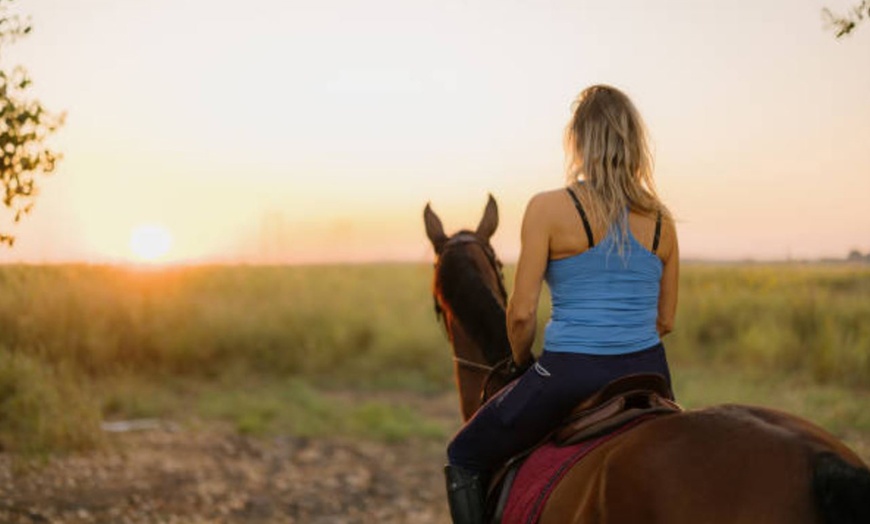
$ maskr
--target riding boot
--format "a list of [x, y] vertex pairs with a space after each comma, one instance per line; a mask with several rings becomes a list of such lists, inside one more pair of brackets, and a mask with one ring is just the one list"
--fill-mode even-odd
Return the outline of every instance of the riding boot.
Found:
[[480, 475], [471, 472], [457, 466], [447, 464], [444, 471], [446, 480], [448, 500], [451, 516], [454, 524], [484, 524], [485, 501], [481, 484]]

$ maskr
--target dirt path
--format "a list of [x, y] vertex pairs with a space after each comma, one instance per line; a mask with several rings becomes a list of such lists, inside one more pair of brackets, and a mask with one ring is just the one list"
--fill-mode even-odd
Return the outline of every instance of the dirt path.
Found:
[[[377, 523], [448, 524], [442, 473], [445, 442], [422, 440], [392, 444], [337, 438], [309, 439], [286, 436], [259, 438], [242, 436], [218, 423], [199, 423], [175, 429], [158, 429], [109, 435], [109, 444], [98, 452], [50, 459], [46, 464], [24, 466], [7, 454], [0, 453], [0, 523], [49, 523], [53, 524], [104, 523], [289, 523], [334, 524]], [[459, 424], [455, 394], [431, 397], [385, 394], [369, 395], [372, 399], [409, 405], [429, 419], [440, 421], [449, 432]]]
[[[342, 438], [305, 439], [287, 436], [260, 438], [242, 436], [218, 423], [199, 423], [175, 429], [157, 429], [109, 435], [109, 444], [99, 452], [51, 459], [39, 466], [25, 466], [8, 455], [0, 454], [0, 523], [291, 523], [334, 524], [377, 523], [444, 524], [449, 522], [443, 484], [444, 442], [421, 440], [391, 444]], [[404, 396], [401, 404], [410, 405], [428, 419], [441, 422], [448, 435], [459, 423], [455, 393], [432, 397]], [[366, 395], [389, 402], [396, 395]]]
[[207, 430], [153, 431], [115, 435], [107, 449], [97, 453], [51, 460], [43, 467], [21, 472], [8, 456], [0, 456], [0, 522], [17, 523], [182, 523], [266, 523], [449, 523], [443, 493], [442, 466], [443, 446], [432, 442], [407, 442], [393, 445], [337, 439], [312, 440], [284, 437], [269, 439], [248, 438], [212, 428]]

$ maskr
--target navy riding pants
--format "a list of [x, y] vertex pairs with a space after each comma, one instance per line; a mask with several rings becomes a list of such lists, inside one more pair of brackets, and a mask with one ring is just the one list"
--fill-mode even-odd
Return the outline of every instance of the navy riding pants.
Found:
[[596, 355], [545, 351], [535, 364], [516, 380], [508, 385], [481, 407], [454, 437], [447, 450], [449, 464], [488, 476], [504, 461], [537, 443], [545, 436], [581, 402], [615, 379], [626, 375], [638, 373], [657, 373], [664, 376], [670, 385], [671, 379], [663, 345], [658, 344], [642, 351], [617, 355]]

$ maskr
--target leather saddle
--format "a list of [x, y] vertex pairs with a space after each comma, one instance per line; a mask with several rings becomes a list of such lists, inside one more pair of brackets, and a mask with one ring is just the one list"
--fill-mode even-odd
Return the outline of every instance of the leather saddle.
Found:
[[579, 404], [554, 431], [535, 446], [511, 458], [492, 478], [488, 491], [492, 506], [493, 522], [499, 522], [503, 508], [507, 501], [513, 479], [524, 459], [542, 445], [551, 441], [560, 446], [568, 446], [609, 433], [641, 417], [649, 417], [681, 412], [682, 408], [674, 401], [674, 397], [666, 379], [659, 374], [631, 374], [613, 381]]
[[673, 395], [665, 378], [657, 374], [636, 374], [623, 377], [608, 384], [591, 397], [579, 404], [552, 435], [556, 444], [564, 446], [573, 444], [608, 433], [641, 416], [679, 412], [683, 410], [673, 399]]

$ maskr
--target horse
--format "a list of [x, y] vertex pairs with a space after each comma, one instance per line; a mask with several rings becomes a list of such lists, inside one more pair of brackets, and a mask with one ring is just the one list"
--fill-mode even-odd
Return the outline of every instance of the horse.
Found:
[[[791, 414], [767, 408], [732, 404], [691, 410], [652, 419], [614, 436], [575, 464], [562, 476], [546, 501], [538, 519], [541, 524], [614, 524], [651, 523], [686, 524], [833, 524], [870, 523], [870, 471], [861, 458], [837, 438], [812, 423]], [[440, 220], [428, 203], [424, 210], [424, 225], [436, 256], [433, 291], [436, 311], [452, 345], [455, 373], [463, 420], [467, 421], [485, 400], [513, 379], [505, 318], [507, 295], [501, 263], [489, 242], [498, 225], [498, 207], [491, 194], [476, 230], [462, 230], [448, 237]]]

